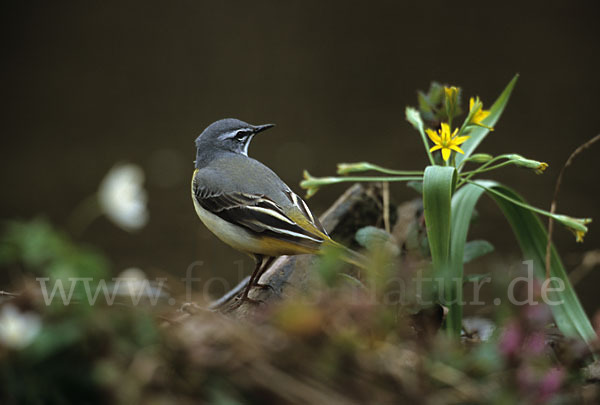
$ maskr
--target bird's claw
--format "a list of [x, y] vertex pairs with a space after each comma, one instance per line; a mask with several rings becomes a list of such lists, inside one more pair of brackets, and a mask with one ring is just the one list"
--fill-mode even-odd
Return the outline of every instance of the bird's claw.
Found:
[[263, 290], [270, 290], [274, 292], [275, 290], [273, 286], [269, 284], [261, 283], [257, 283], [253, 286]]

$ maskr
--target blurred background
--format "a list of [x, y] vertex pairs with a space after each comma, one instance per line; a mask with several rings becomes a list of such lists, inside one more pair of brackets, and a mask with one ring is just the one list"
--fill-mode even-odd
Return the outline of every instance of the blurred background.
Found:
[[[316, 176], [334, 174], [336, 163], [366, 160], [391, 168], [420, 169], [427, 163], [418, 134], [404, 120], [405, 105], [416, 105], [416, 90], [426, 90], [432, 80], [463, 87], [465, 96], [479, 95], [487, 108], [516, 72], [521, 75], [508, 107], [495, 130], [478, 150], [495, 154], [514, 152], [551, 164], [543, 177], [513, 167], [502, 171], [499, 178], [524, 194], [535, 205], [548, 209], [558, 172], [573, 149], [600, 132], [598, 113], [600, 88], [599, 16], [594, 2], [502, 2], [493, 7], [478, 2], [459, 9], [447, 1], [414, 2], [382, 1], [355, 4], [339, 1], [242, 2], [196, 1], [106, 1], [88, 2], [72, 1], [3, 1], [1, 7], [3, 122], [0, 213], [3, 219], [44, 217], [67, 232], [76, 208], [97, 190], [106, 173], [118, 162], [134, 162], [144, 170], [150, 216], [146, 228], [130, 234], [100, 217], [73, 237], [99, 248], [109, 257], [115, 274], [128, 267], [139, 267], [150, 275], [167, 273], [179, 278], [194, 261], [204, 261], [196, 276], [204, 278], [219, 275], [235, 282], [251, 271], [252, 261], [218, 241], [202, 226], [193, 209], [189, 188], [195, 155], [194, 140], [207, 125], [220, 118], [234, 117], [256, 124], [275, 122], [278, 127], [254, 139], [249, 154], [269, 165], [297, 192], [303, 168]], [[598, 146], [579, 157], [567, 172], [559, 198], [558, 212], [599, 219]], [[491, 260], [502, 266], [518, 261], [519, 250], [500, 212], [487, 200], [480, 205], [481, 220], [473, 229], [473, 237], [489, 239], [497, 248]], [[554, 237], [568, 269], [578, 265], [583, 253], [599, 247], [598, 224], [592, 224], [584, 245], [576, 244], [572, 235], [558, 226]], [[597, 309], [598, 274], [592, 274], [577, 287], [588, 313]], [[320, 215], [346, 187], [342, 185], [323, 189], [308, 204]], [[392, 185], [395, 200], [413, 199], [418, 195], [402, 185]]]

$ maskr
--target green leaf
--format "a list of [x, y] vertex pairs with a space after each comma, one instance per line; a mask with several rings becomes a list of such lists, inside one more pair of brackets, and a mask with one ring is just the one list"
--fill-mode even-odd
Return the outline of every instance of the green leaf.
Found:
[[[467, 236], [475, 206], [479, 198], [483, 193], [483, 189], [475, 186], [471, 187], [466, 186], [461, 188], [457, 191], [452, 199], [451, 243], [451, 249], [450, 266], [447, 277], [451, 279], [459, 280], [463, 280], [465, 248]], [[446, 320], [446, 330], [451, 336], [459, 337], [462, 329], [462, 282], [457, 282], [446, 292], [447, 304], [449, 311]]]
[[[533, 260], [535, 274], [541, 281], [545, 280], [545, 255], [547, 239], [547, 234], [545, 228], [535, 213], [523, 206], [519, 206], [474, 184], [468, 184], [457, 191], [452, 201], [451, 272], [454, 277], [463, 275], [463, 267], [464, 249], [472, 210], [480, 197], [485, 191], [498, 204], [511, 226], [523, 253], [524, 260]], [[565, 289], [561, 292], [548, 290], [548, 298], [553, 302], [564, 301], [559, 305], [549, 305], [557, 325], [563, 334], [569, 337], [578, 336], [588, 343], [596, 339], [596, 334], [583, 309], [571, 284], [556, 250], [552, 246], [550, 275], [556, 277], [564, 283]], [[476, 181], [479, 185], [493, 190], [513, 200], [526, 204], [525, 200], [518, 194], [509, 188], [493, 181]], [[458, 321], [462, 315], [460, 306], [450, 306], [447, 321], [448, 328], [456, 332], [460, 333]], [[457, 297], [463, 295], [459, 290]]]
[[343, 249], [332, 246], [323, 248], [323, 253], [318, 260], [317, 273], [322, 281], [328, 286], [331, 287], [335, 285], [343, 268], [343, 262], [342, 257], [343, 253]]
[[476, 259], [494, 251], [494, 246], [490, 242], [483, 240], [474, 240], [466, 243], [464, 247], [463, 263], [468, 263]]
[[453, 167], [435, 166], [428, 166], [425, 171], [423, 185], [423, 201], [428, 240], [434, 269], [434, 275], [435, 279], [444, 279], [444, 284], [443, 291], [438, 291], [438, 297], [443, 303], [447, 297], [452, 295], [451, 279], [448, 279], [450, 243], [451, 215], [451, 199], [452, 193], [456, 180], [456, 171]]
[[445, 113], [443, 107], [442, 109], [445, 94], [443, 85], [435, 81], [430, 83], [430, 86], [427, 93], [420, 91], [418, 93], [419, 108], [423, 119], [426, 121], [442, 121], [445, 117]]
[[5, 246], [0, 252], [0, 266], [18, 265], [38, 275], [49, 276], [56, 278], [61, 277], [89, 277], [100, 278], [107, 275], [109, 266], [107, 259], [101, 254], [89, 247], [76, 243], [66, 234], [53, 226], [46, 220], [42, 218], [38, 218], [27, 221], [11, 221], [6, 223], [0, 234], [0, 246]]
[[423, 182], [421, 181], [410, 181], [405, 185], [410, 188], [416, 191], [417, 193], [422, 194], [423, 192]]
[[[551, 256], [550, 276], [559, 278], [564, 284], [565, 288], [562, 292], [548, 290], [548, 297], [552, 302], [564, 301], [559, 305], [549, 305], [557, 325], [563, 334], [568, 337], [580, 337], [589, 344], [598, 338], [581, 304], [573, 287], [570, 282], [556, 249], [552, 245]], [[498, 196], [491, 195], [503, 212], [511, 226], [526, 260], [533, 260], [534, 272], [540, 280], [545, 280], [546, 273], [545, 264], [547, 237], [546, 229], [536, 214], [527, 209], [516, 205]], [[526, 202], [521, 196], [511, 189], [497, 183], [492, 183], [492, 187], [497, 191], [513, 199]]]
[[[494, 103], [490, 109], [490, 115], [485, 120], [485, 124], [492, 127], [497, 123], [508, 101], [519, 76], [517, 73], [509, 83]], [[461, 146], [465, 155], [457, 154], [456, 161], [457, 167], [465, 159], [469, 157], [474, 152], [477, 147], [484, 139], [489, 132], [488, 128], [480, 127], [475, 127], [469, 134], [470, 138], [464, 143]]]
[[374, 226], [367, 226], [360, 229], [356, 232], [355, 239], [361, 246], [371, 250], [374, 246], [386, 243], [390, 241], [394, 237], [385, 230]]
[[432, 119], [434, 118], [432, 105], [430, 107], [429, 102], [426, 95], [421, 91], [419, 91], [417, 96], [419, 107], [419, 109], [421, 113], [424, 117], [426, 119]]

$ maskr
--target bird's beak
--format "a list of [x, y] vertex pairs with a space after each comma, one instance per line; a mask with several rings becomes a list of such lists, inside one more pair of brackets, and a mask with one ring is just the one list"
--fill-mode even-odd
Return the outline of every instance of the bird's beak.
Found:
[[254, 134], [256, 134], [263, 131], [273, 127], [276, 125], [274, 124], [266, 124], [262, 125], [254, 126]]

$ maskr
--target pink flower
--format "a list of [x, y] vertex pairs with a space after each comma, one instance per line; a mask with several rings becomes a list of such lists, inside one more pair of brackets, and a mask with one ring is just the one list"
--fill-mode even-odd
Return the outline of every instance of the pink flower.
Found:
[[541, 403], [547, 400], [551, 397], [558, 392], [564, 380], [565, 376], [565, 371], [562, 367], [550, 368], [545, 375], [541, 379], [539, 385], [540, 397]]
[[529, 306], [525, 308], [525, 316], [528, 321], [533, 325], [545, 326], [547, 323], [551, 322], [552, 318], [551, 312], [548, 306], [544, 305], [536, 305], [534, 306]]
[[520, 327], [518, 323], [514, 321], [508, 323], [503, 332], [500, 339], [499, 344], [499, 349], [501, 353], [505, 356], [511, 356], [516, 354], [520, 347], [523, 339], [523, 335]]
[[525, 353], [533, 355], [539, 355], [543, 353], [545, 349], [545, 334], [542, 332], [534, 332], [529, 335], [526, 340], [524, 349]]

